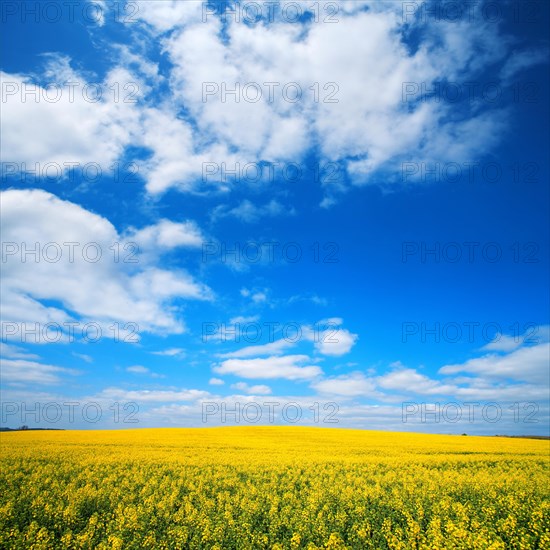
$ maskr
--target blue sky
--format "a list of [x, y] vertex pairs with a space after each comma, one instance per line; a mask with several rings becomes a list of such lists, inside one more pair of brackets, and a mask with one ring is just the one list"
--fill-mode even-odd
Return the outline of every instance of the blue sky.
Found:
[[[548, 101], [549, 4], [542, 2], [471, 3], [353, 2], [274, 3], [164, 1], [51, 3], [35, 12], [35, 2], [2, 3], [2, 425], [93, 429], [157, 426], [203, 426], [250, 422], [251, 411], [262, 411], [258, 423], [292, 423], [291, 409], [302, 411], [296, 424], [452, 433], [548, 434], [549, 276]], [[133, 413], [126, 423], [116, 407]], [[267, 403], [277, 403], [272, 420]], [[332, 410], [337, 423], [323, 419]]]

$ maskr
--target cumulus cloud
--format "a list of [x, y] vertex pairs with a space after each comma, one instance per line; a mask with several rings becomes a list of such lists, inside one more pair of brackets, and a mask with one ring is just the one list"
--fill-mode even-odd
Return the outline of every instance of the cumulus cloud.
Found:
[[548, 63], [549, 60], [550, 50], [546, 49], [532, 49], [512, 53], [502, 68], [499, 76], [505, 81], [508, 82], [519, 72], [530, 68], [539, 64]]
[[268, 300], [269, 289], [263, 288], [265, 289], [250, 289], [243, 287], [240, 291], [240, 295], [246, 298], [250, 298], [251, 301], [255, 304], [265, 303], [269, 301]]
[[302, 326], [302, 332], [304, 338], [313, 342], [316, 350], [320, 353], [327, 356], [341, 356], [350, 352], [358, 339], [358, 335], [351, 332], [347, 329], [342, 328], [343, 319], [335, 317], [318, 321], [313, 327], [309, 326]]
[[41, 363], [22, 359], [2, 359], [2, 377], [3, 381], [10, 385], [25, 385], [30, 384], [53, 385], [62, 383], [62, 375], [78, 375], [79, 371], [48, 364]]
[[72, 354], [73, 356], [78, 358], [87, 363], [93, 363], [93, 359], [90, 355], [77, 353], [73, 352]]
[[[163, 46], [173, 65], [169, 77], [173, 106], [186, 106], [187, 120], [176, 120], [173, 113], [152, 111], [151, 127], [162, 128], [165, 132], [152, 131], [148, 146], [154, 151], [147, 186], [153, 194], [173, 186], [189, 191], [205, 162], [218, 167], [225, 161], [230, 168], [250, 162], [299, 162], [311, 148], [327, 161], [343, 161], [354, 184], [380, 182], [371, 177], [380, 170], [399, 172], [402, 160], [452, 162], [468, 161], [492, 149], [507, 126], [507, 112], [494, 108], [480, 114], [478, 105], [450, 109], [444, 102], [403, 101], [403, 84], [432, 89], [436, 82], [450, 81], [467, 82], [493, 64], [506, 62], [500, 73], [504, 83], [520, 68], [544, 61], [544, 55], [538, 51], [507, 58], [512, 42], [493, 24], [480, 17], [458, 21], [438, 21], [436, 26], [418, 16], [404, 17], [401, 6], [391, 2], [346, 2], [338, 3], [337, 23], [289, 22], [275, 5], [272, 17], [261, 16], [254, 24], [210, 6], [201, 14], [198, 7], [182, 3], [161, 2], [157, 11], [147, 1], [139, 16], [153, 34], [162, 34]], [[246, 201], [233, 209], [224, 208], [213, 215], [233, 215], [250, 222], [271, 211]], [[329, 194], [343, 190], [343, 186], [328, 187], [322, 205], [328, 207], [336, 201]], [[417, 31], [418, 44], [413, 48], [408, 42], [411, 30]]]
[[272, 393], [270, 388], [265, 385], [256, 385], [250, 386], [244, 382], [240, 382], [231, 385], [231, 388], [243, 392], [248, 395], [268, 395]]
[[549, 383], [550, 371], [548, 367], [550, 360], [550, 344], [546, 342], [534, 346], [522, 347], [504, 355], [498, 354], [487, 354], [481, 357], [472, 359], [462, 364], [445, 365], [438, 371], [442, 374], [447, 375], [463, 372], [478, 375], [490, 380], [509, 379], [543, 385], [547, 387]]
[[1, 73], [4, 109], [2, 119], [3, 162], [15, 163], [18, 173], [37, 169], [40, 173], [48, 163], [54, 163], [66, 174], [72, 165], [77, 167], [93, 163], [99, 165], [102, 171], [108, 172], [112, 164], [123, 155], [124, 150], [139, 133], [139, 113], [135, 102], [126, 100], [126, 92], [117, 97], [115, 90], [130, 84], [138, 91], [140, 86], [135, 76], [122, 67], [117, 67], [107, 74], [103, 82], [91, 82], [71, 68], [69, 58], [50, 55], [50, 60], [43, 75], [26, 75]]
[[114, 387], [110, 387], [101, 391], [97, 396], [103, 399], [127, 401], [128, 402], [167, 402], [194, 401], [209, 397], [209, 392], [195, 389], [190, 389], [172, 390], [168, 389], [154, 390], [128, 390]]
[[[118, 258], [115, 254], [117, 245], [123, 250], [125, 240], [108, 220], [74, 203], [62, 200], [49, 193], [39, 190], [8, 190], [1, 194], [1, 227], [4, 241], [3, 256], [3, 315], [5, 321], [41, 323], [52, 322], [62, 323], [82, 319], [104, 324], [115, 321], [124, 325], [131, 322], [140, 326], [137, 332], [146, 331], [181, 333], [185, 326], [172, 303], [174, 299], [207, 300], [211, 298], [211, 290], [183, 270], [164, 270], [138, 256], [135, 263], [125, 263], [122, 251]], [[63, 306], [44, 305], [48, 301], [55, 301]], [[155, 226], [152, 230], [144, 229], [144, 234], [158, 231]], [[36, 254], [25, 252], [30, 249], [37, 250]]]
[[231, 325], [242, 324], [255, 323], [259, 320], [259, 316], [255, 315], [256, 316], [237, 316], [230, 319], [229, 324]]
[[305, 380], [312, 379], [322, 374], [322, 370], [316, 365], [303, 365], [311, 360], [307, 355], [289, 355], [287, 356], [274, 356], [266, 358], [240, 359], [228, 359], [213, 368], [214, 372], [221, 374], [232, 374], [243, 378], [252, 379], [273, 379], [280, 378], [288, 380]]
[[333, 356], [340, 356], [349, 353], [354, 345], [358, 338], [358, 334], [352, 334], [348, 329], [337, 328], [339, 329], [322, 331], [319, 336], [319, 341], [315, 343], [315, 346], [318, 351], [324, 355]]
[[278, 355], [282, 353], [287, 349], [294, 346], [296, 343], [285, 339], [281, 339], [265, 344], [249, 346], [235, 351], [218, 355], [222, 358], [235, 358], [250, 357], [266, 355]]
[[366, 377], [360, 371], [348, 374], [334, 377], [329, 377], [315, 382], [310, 386], [321, 394], [334, 395], [345, 397], [357, 397], [361, 396], [366, 397], [376, 395], [376, 385], [374, 381]]
[[181, 26], [202, 21], [203, 4], [200, 2], [182, 2], [179, 0], [156, 0], [150, 1], [140, 2], [139, 9], [135, 15], [135, 17], [146, 23], [158, 32], [165, 32], [177, 26]]
[[38, 355], [31, 353], [22, 348], [18, 346], [11, 345], [4, 342], [0, 342], [0, 355], [3, 357], [7, 357], [13, 359], [39, 359]]
[[295, 209], [291, 207], [286, 207], [274, 198], [266, 204], [261, 206], [257, 206], [247, 199], [244, 199], [237, 207], [230, 208], [225, 205], [221, 205], [215, 208], [211, 217], [215, 220], [225, 217], [234, 217], [243, 222], [250, 223], [255, 223], [267, 217], [275, 217], [285, 215], [296, 215]]
[[[142, 100], [138, 104], [115, 100], [109, 92], [96, 103], [84, 100], [80, 92], [71, 103], [66, 88], [59, 102], [23, 102], [20, 94], [11, 94], [4, 118], [4, 158], [9, 162], [41, 163], [52, 162], [97, 162], [105, 168], [121, 157], [129, 144], [147, 148], [152, 155], [140, 161], [140, 175], [145, 178], [147, 192], [157, 195], [174, 187], [183, 192], [207, 192], [231, 189], [221, 167], [233, 170], [251, 163], [300, 163], [312, 152], [324, 161], [342, 163], [352, 184], [395, 184], [401, 180], [402, 162], [470, 162], [491, 151], [509, 126], [509, 111], [494, 105], [480, 106], [479, 101], [448, 104], [444, 101], [426, 101], [416, 92], [404, 99], [404, 85], [409, 90], [433, 89], [436, 84], [452, 81], [459, 84], [477, 80], [488, 67], [500, 66], [500, 83], [505, 87], [520, 70], [548, 61], [548, 50], [534, 49], [512, 53], [513, 42], [495, 25], [480, 16], [458, 21], [438, 21], [436, 26], [420, 17], [403, 17], [402, 6], [391, 2], [339, 2], [336, 25], [311, 19], [298, 23], [284, 20], [276, 8], [274, 21], [264, 17], [254, 25], [197, 2], [143, 1], [135, 17], [151, 39], [158, 40], [171, 63], [160, 75], [158, 65], [148, 57], [147, 41], [136, 44], [136, 54], [123, 45], [114, 48], [116, 64], [101, 84], [105, 91], [117, 83], [136, 82]], [[76, 81], [83, 87], [90, 82], [71, 67], [69, 59], [57, 56], [42, 75], [2, 75], [19, 90], [26, 83], [42, 84], [45, 74], [62, 83]], [[213, 217], [233, 216], [249, 223], [270, 216], [293, 213], [277, 200], [258, 205], [245, 198], [236, 207], [215, 209]], [[325, 195], [321, 204], [329, 208], [347, 185], [340, 181], [334, 185], [322, 185]], [[165, 90], [157, 97], [148, 93], [161, 83]], [[205, 166], [216, 167], [212, 177], [206, 177]], [[409, 37], [415, 32], [417, 44]]]
[[128, 231], [128, 239], [137, 243], [141, 249], [162, 249], [167, 250], [179, 247], [197, 248], [202, 246], [205, 239], [199, 227], [193, 221], [175, 222], [165, 219], [163, 219], [155, 224], [139, 230]]
[[149, 377], [156, 378], [164, 378], [164, 375], [163, 375], [153, 372], [148, 368], [141, 365], [134, 365], [129, 367], [128, 368], [127, 366], [126, 371], [133, 374], [144, 375], [151, 376]]
[[451, 394], [457, 390], [455, 386], [447, 384], [431, 379], [427, 376], [417, 372], [415, 369], [403, 368], [397, 368], [387, 374], [377, 378], [377, 383], [382, 389], [395, 390], [408, 393], [424, 395], [446, 395]]
[[532, 325], [524, 334], [520, 335], [519, 334], [511, 335], [501, 334], [497, 333], [492, 341], [485, 345], [482, 349], [487, 351], [508, 352], [512, 351], [525, 345], [525, 344], [544, 343], [550, 341], [550, 326], [546, 325], [542, 326], [538, 326]]
[[550, 344], [547, 337], [547, 326], [541, 326], [537, 332], [543, 342], [533, 345], [523, 343], [518, 347], [508, 345], [508, 340], [498, 353], [488, 353], [459, 364], [445, 365], [438, 370], [438, 376], [431, 376], [407, 367], [398, 361], [391, 364], [388, 372], [378, 375], [372, 370], [368, 374], [358, 371], [331, 377], [320, 377], [311, 383], [311, 387], [321, 394], [345, 397], [369, 397], [384, 401], [399, 401], [422, 398], [446, 398], [450, 400], [479, 400], [505, 402], [547, 399], [550, 373], [548, 366], [550, 362]]
[[182, 357], [185, 355], [185, 351], [181, 348], [169, 348], [164, 350], [151, 352], [152, 354], [161, 356], [176, 357]]

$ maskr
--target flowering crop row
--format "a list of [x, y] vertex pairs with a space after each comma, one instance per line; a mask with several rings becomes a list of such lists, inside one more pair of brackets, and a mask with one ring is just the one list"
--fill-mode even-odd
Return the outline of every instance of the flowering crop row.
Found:
[[173, 549], [376, 549], [550, 549], [549, 442], [537, 440], [429, 435], [295, 427], [227, 427], [223, 428], [98, 431], [15, 432], [1, 434], [0, 505], [0, 548]]

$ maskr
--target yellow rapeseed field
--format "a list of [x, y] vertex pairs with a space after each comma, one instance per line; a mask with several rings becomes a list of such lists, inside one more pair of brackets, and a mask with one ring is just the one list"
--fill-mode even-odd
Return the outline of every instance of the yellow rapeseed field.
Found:
[[0, 548], [171, 549], [421, 549], [550, 549], [549, 442], [540, 440], [429, 435], [337, 429], [251, 426], [189, 429], [148, 429], [109, 431], [32, 431], [1, 434], [0, 513]]

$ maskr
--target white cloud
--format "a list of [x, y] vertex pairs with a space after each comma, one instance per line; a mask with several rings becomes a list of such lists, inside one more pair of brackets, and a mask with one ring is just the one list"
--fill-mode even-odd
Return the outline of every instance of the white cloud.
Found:
[[224, 385], [225, 383], [222, 379], [213, 377], [211, 377], [208, 383], [211, 385]]
[[134, 365], [136, 366], [131, 366], [126, 368], [126, 371], [131, 373], [140, 374], [146, 374], [150, 372], [148, 368], [138, 365]]
[[179, 223], [164, 219], [158, 222], [154, 225], [148, 226], [142, 229], [128, 232], [128, 240], [135, 242], [139, 245], [141, 250], [156, 249], [167, 250], [179, 247], [200, 248], [205, 240], [199, 227], [192, 221], [187, 221]]
[[[145, 43], [138, 45], [134, 44], [131, 48], [126, 45], [112, 43], [113, 53], [118, 54], [121, 66], [129, 68], [132, 72], [136, 72], [152, 83], [164, 83], [165, 79], [159, 72], [159, 68], [158, 64], [147, 59], [144, 55]], [[145, 91], [150, 89], [148, 87]]]
[[60, 384], [63, 382], [61, 375], [76, 375], [80, 373], [73, 369], [69, 369], [53, 365], [45, 364], [33, 361], [18, 359], [2, 359], [2, 377], [3, 381], [9, 384], [43, 384], [47, 385]]
[[210, 299], [211, 295], [209, 290], [206, 286], [198, 284], [190, 275], [182, 271], [178, 272], [172, 272], [159, 269], [154, 267], [150, 267], [137, 274], [131, 279], [130, 284], [133, 291], [139, 296], [146, 296], [148, 292], [157, 299], [164, 299], [172, 297], [176, 297], [198, 299]]
[[[148, 263], [148, 259], [137, 257], [137, 263], [124, 263], [122, 251], [117, 259], [112, 251], [117, 242], [123, 250], [124, 240], [108, 220], [77, 205], [40, 190], [9, 190], [1, 193], [1, 226], [4, 243], [11, 243], [15, 253], [7, 256], [3, 268], [3, 315], [6, 322], [61, 323], [73, 320], [75, 315], [106, 327], [104, 332], [111, 334], [105, 323], [116, 321], [123, 325], [130, 322], [138, 324], [138, 332], [147, 331], [178, 333], [184, 331], [184, 324], [170, 303], [177, 298], [205, 300], [211, 299], [211, 290], [183, 270], [173, 271], [164, 270]], [[38, 262], [31, 256], [24, 256], [23, 249], [34, 249], [38, 243]], [[41, 300], [57, 300], [64, 308], [43, 306]], [[44, 254], [56, 261], [46, 261]], [[73, 246], [74, 256], [69, 253]], [[64, 243], [77, 243], [69, 246]]]
[[153, 154], [148, 161], [140, 162], [141, 171], [147, 180], [146, 187], [149, 193], [154, 194], [162, 193], [173, 186], [184, 192], [200, 190], [207, 191], [212, 185], [217, 189], [229, 189], [225, 186], [219, 184], [219, 179], [208, 178], [207, 166], [215, 166], [219, 172], [223, 162], [230, 167], [235, 166], [239, 159], [228, 152], [228, 146], [215, 142], [208, 145], [201, 145], [201, 135], [196, 135], [191, 125], [179, 118], [176, 110], [164, 106], [160, 108], [148, 108], [144, 110], [141, 121], [142, 125], [141, 134], [136, 139], [139, 144], [151, 150]]
[[133, 374], [144, 375], [146, 375], [153, 378], [163, 378], [166, 376], [151, 371], [150, 369], [141, 365], [134, 365], [129, 367], [128, 368], [127, 366], [126, 371]]
[[550, 343], [542, 343], [537, 345], [517, 349], [505, 355], [493, 354], [488, 354], [481, 357], [472, 359], [462, 364], [445, 365], [438, 371], [442, 374], [448, 375], [463, 372], [475, 374], [490, 380], [501, 379], [509, 379], [541, 385], [547, 387], [549, 383], [550, 371], [548, 367], [550, 363]]
[[242, 288], [240, 291], [241, 296], [252, 299], [250, 300], [256, 304], [263, 303], [268, 301], [269, 290], [264, 288], [265, 289], [252, 289]]
[[155, 0], [153, 1], [143, 1], [139, 3], [139, 8], [132, 20], [138, 18], [149, 25], [158, 32], [164, 32], [179, 26], [201, 21], [203, 16], [202, 13], [204, 8], [202, 2], [183, 2], [180, 0]]
[[312, 383], [311, 387], [321, 394], [346, 397], [371, 396], [376, 395], [376, 385], [373, 380], [366, 377], [360, 372], [354, 372], [354, 373], [333, 377], [326, 378]]
[[252, 294], [251, 298], [254, 303], [262, 303], [267, 301], [267, 294], [264, 292], [257, 292], [253, 294]]
[[316, 305], [323, 306], [327, 306], [329, 301], [325, 298], [320, 297], [316, 294], [306, 293], [308, 294], [303, 294], [295, 295], [291, 296], [287, 301], [288, 304], [292, 304], [296, 302], [301, 302], [303, 301], [310, 302]]
[[105, 22], [105, 12], [109, 9], [107, 5], [106, 0], [88, 0], [88, 4], [94, 7], [90, 10], [88, 6], [86, 12], [87, 18], [92, 19], [100, 27], [104, 26]]
[[2, 342], [0, 342], [0, 355], [4, 357], [15, 359], [39, 359], [39, 356], [28, 352], [24, 349], [20, 347], [12, 345]]
[[[457, 117], [444, 102], [417, 104], [403, 102], [403, 83], [414, 83], [432, 88], [435, 80], [470, 81], [489, 65], [504, 60], [511, 44], [498, 27], [477, 16], [474, 21], [442, 22], [431, 26], [415, 17], [407, 21], [393, 3], [340, 2], [336, 24], [288, 24], [276, 16], [276, 22], [248, 25], [229, 16], [224, 27], [219, 17], [209, 15], [205, 22], [196, 8], [165, 2], [153, 11], [149, 2], [140, 17], [156, 32], [173, 31], [161, 39], [173, 65], [170, 77], [173, 105], [184, 105], [194, 127], [166, 112], [153, 111], [146, 136], [154, 153], [148, 177], [148, 190], [158, 194], [173, 185], [183, 190], [193, 190], [203, 162], [235, 167], [235, 163], [300, 161], [307, 150], [317, 148], [326, 160], [347, 162], [349, 173], [357, 184], [369, 183], [377, 170], [388, 169], [398, 172], [402, 159], [438, 162], [471, 160], [494, 146], [506, 125], [506, 112], [479, 113], [477, 104]], [[245, 200], [237, 208], [216, 210], [215, 216], [234, 215], [245, 221], [254, 222], [263, 216], [283, 213], [276, 202], [260, 208]], [[540, 60], [541, 54], [526, 54], [503, 69], [503, 78], [518, 67]], [[287, 83], [298, 83], [303, 95], [296, 103], [284, 98], [282, 91]], [[419, 28], [419, 47], [408, 49], [404, 36], [414, 26]], [[222, 98], [223, 85], [239, 92]], [[334, 197], [326, 196], [322, 205], [334, 204]], [[271, 91], [265, 83], [277, 83]], [[227, 184], [220, 172], [219, 183]]]
[[[337, 357], [350, 352], [359, 336], [341, 327], [344, 320], [336, 318], [325, 319], [317, 323], [313, 327], [306, 325], [300, 326], [295, 339], [293, 330], [292, 334], [293, 338], [282, 338], [262, 344], [248, 346], [235, 351], [219, 354], [218, 357], [225, 358], [238, 358], [268, 355], [280, 355], [288, 349], [296, 346], [300, 340], [312, 342], [316, 351], [323, 355]], [[247, 289], [242, 289], [241, 294], [254, 299], [254, 295]], [[228, 339], [222, 334], [222, 326], [218, 331], [223, 342]], [[230, 327], [238, 333], [240, 329], [236, 323]], [[233, 334], [225, 328], [226, 333]], [[251, 319], [256, 320], [256, 316]], [[240, 319], [236, 318], [231, 321]]]
[[[134, 103], [124, 101], [125, 94], [117, 98], [110, 87], [117, 86], [121, 88], [131, 83], [138, 89], [139, 85], [134, 76], [122, 68], [118, 68], [108, 74], [102, 83], [89, 82], [70, 67], [68, 57], [50, 56], [51, 60], [44, 74], [47, 79], [43, 86], [39, 86], [39, 78], [2, 72], [0, 76], [5, 87], [9, 84], [9, 90], [2, 99], [5, 107], [2, 118], [3, 161], [16, 163], [19, 170], [24, 171], [22, 164], [26, 165], [26, 170], [35, 170], [37, 164], [41, 172], [48, 163], [55, 163], [67, 174], [69, 163], [76, 163], [81, 167], [89, 163], [97, 163], [102, 171], [109, 172], [111, 166], [122, 154], [125, 147], [138, 135], [138, 110]], [[36, 88], [37, 100], [31, 95], [24, 95]], [[95, 94], [100, 94], [100, 101], [95, 101]], [[47, 83], [55, 85], [46, 90]]]
[[259, 320], [259, 316], [255, 315], [257, 316], [237, 316], [230, 319], [229, 324], [233, 325], [240, 324], [256, 323]]
[[358, 334], [353, 334], [346, 329], [340, 329], [323, 331], [318, 335], [319, 341], [315, 343], [315, 348], [322, 354], [330, 356], [341, 356], [350, 352], [358, 338]]
[[330, 328], [332, 328], [340, 326], [343, 324], [343, 319], [339, 317], [331, 317], [329, 318], [323, 319], [317, 322], [316, 325], [320, 327], [322, 326], [326, 326]]
[[169, 348], [169, 349], [158, 351], [151, 352], [152, 354], [161, 356], [176, 357], [182, 357], [185, 355], [185, 351], [181, 348]]
[[98, 396], [104, 399], [115, 400], [124, 400], [130, 402], [165, 402], [194, 401], [209, 397], [209, 392], [193, 389], [169, 390], [126, 390], [121, 388], [111, 387], [103, 390]]
[[237, 382], [239, 383], [232, 384], [231, 387], [233, 389], [244, 392], [245, 394], [252, 395], [268, 395], [272, 393], [270, 388], [265, 385], [258, 385], [250, 386], [244, 382]]
[[213, 368], [214, 372], [221, 374], [232, 374], [243, 378], [254, 379], [270, 379], [283, 378], [289, 380], [303, 380], [312, 379], [322, 374], [322, 370], [318, 366], [308, 365], [304, 366], [303, 364], [311, 360], [307, 355], [290, 355], [288, 356], [247, 359], [228, 359]]
[[483, 350], [494, 351], [499, 351], [508, 352], [513, 350], [519, 348], [522, 344], [521, 340], [517, 337], [505, 335], [497, 334], [494, 340], [482, 347]]
[[280, 339], [275, 341], [260, 345], [249, 346], [236, 351], [220, 354], [219, 357], [224, 358], [234, 358], [251, 357], [265, 355], [278, 355], [282, 353], [287, 349], [296, 345], [296, 343], [285, 339]]
[[419, 373], [415, 369], [399, 368], [377, 378], [377, 383], [382, 389], [396, 390], [408, 393], [424, 395], [446, 395], [451, 394], [456, 390], [456, 386], [444, 384]]
[[286, 207], [274, 198], [263, 206], [257, 206], [247, 199], [244, 199], [238, 206], [231, 209], [224, 205], [215, 208], [212, 216], [214, 220], [225, 217], [234, 217], [246, 223], [255, 223], [267, 217], [287, 216], [296, 214], [295, 208], [290, 207]]
[[349, 397], [367, 396], [383, 401], [403, 401], [416, 399], [420, 396], [447, 398], [451, 401], [495, 401], [499, 403], [511, 403], [515, 401], [542, 400], [547, 399], [550, 380], [550, 344], [547, 337], [547, 326], [542, 326], [537, 332], [544, 342], [534, 345], [523, 344], [519, 349], [511, 348], [511, 351], [499, 350], [504, 353], [491, 353], [467, 361], [461, 364], [447, 365], [440, 368], [437, 377], [431, 377], [412, 368], [408, 368], [399, 361], [392, 363], [389, 372], [378, 376], [370, 369], [368, 377], [362, 372], [354, 372], [333, 377], [318, 378], [310, 386], [321, 394]]
[[77, 353], [73, 352], [72, 355], [86, 362], [87, 363], [93, 363], [93, 359], [90, 355]]
[[482, 350], [492, 351], [509, 352], [514, 350], [527, 344], [540, 343], [548, 342], [550, 339], [550, 326], [546, 325], [537, 326], [533, 325], [521, 335], [516, 334], [512, 336], [504, 334], [496, 334], [493, 340], [482, 348]]
[[[66, 89], [60, 102], [22, 102], [20, 96], [10, 96], [4, 115], [4, 159], [9, 162], [43, 163], [50, 162], [96, 162], [107, 169], [131, 145], [146, 147], [153, 155], [139, 164], [149, 194], [160, 194], [173, 187], [185, 192], [202, 193], [232, 189], [221, 169], [224, 162], [229, 170], [252, 163], [300, 163], [312, 150], [324, 161], [340, 162], [354, 185], [385, 182], [386, 186], [400, 181], [402, 161], [433, 163], [474, 161], [492, 150], [508, 129], [508, 111], [491, 105], [482, 111], [478, 100], [457, 110], [455, 103], [403, 101], [403, 85], [407, 83], [432, 89], [435, 82], [474, 82], [489, 67], [500, 66], [501, 83], [505, 86], [521, 69], [547, 61], [547, 50], [527, 50], [511, 54], [515, 43], [477, 11], [473, 21], [439, 21], [433, 25], [418, 18], [406, 19], [397, 3], [343, 2], [338, 4], [337, 23], [288, 23], [279, 17], [250, 26], [229, 16], [225, 24], [214, 14], [203, 20], [203, 9], [210, 9], [199, 2], [142, 1], [136, 14], [141, 35], [158, 42], [172, 64], [160, 76], [157, 64], [146, 57], [147, 40], [135, 40], [134, 48], [115, 46], [116, 66], [101, 83], [106, 93], [99, 103], [87, 102], [79, 92], [75, 101], [69, 103]], [[213, 216], [235, 216], [246, 222], [293, 212], [276, 200], [258, 205], [245, 198], [235, 207], [222, 206]], [[83, 85], [89, 83], [71, 67], [68, 58], [54, 56], [43, 76], [3, 75], [20, 88], [27, 81], [41, 81], [45, 75], [59, 82], [76, 81]], [[109, 85], [136, 81], [142, 101], [136, 104], [113, 100]], [[323, 207], [332, 206], [347, 183], [324, 185]], [[295, 102], [282, 94], [290, 82], [299, 85], [302, 96]], [[169, 84], [160, 101], [148, 92], [160, 83]], [[222, 99], [222, 87], [239, 88], [239, 93]], [[217, 168], [212, 179], [205, 178], [205, 165]], [[415, 30], [419, 43], [411, 46], [409, 36]], [[259, 101], [246, 100], [252, 95], [260, 90]], [[215, 92], [205, 97], [206, 85]], [[391, 174], [383, 178], [373, 177], [378, 173]]]
[[526, 50], [512, 53], [501, 70], [500, 74], [500, 78], [504, 81], [508, 83], [521, 71], [532, 67], [539, 64], [548, 63], [549, 59], [549, 49], [534, 49], [532, 50]]
[[358, 339], [358, 335], [352, 333], [348, 330], [340, 327], [343, 323], [343, 319], [338, 317], [334, 317], [321, 320], [313, 326], [302, 326], [302, 333], [304, 338], [313, 342], [315, 349], [323, 355], [332, 356], [341, 356], [350, 352]]

